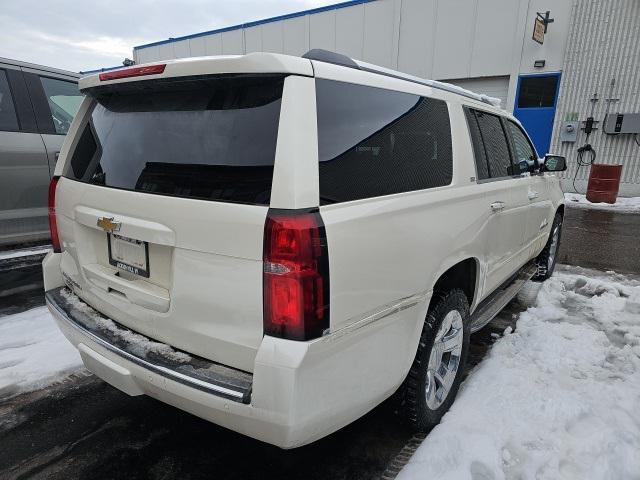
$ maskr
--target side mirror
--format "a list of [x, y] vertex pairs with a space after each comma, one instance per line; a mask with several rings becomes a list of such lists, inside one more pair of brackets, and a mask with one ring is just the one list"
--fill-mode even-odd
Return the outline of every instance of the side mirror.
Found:
[[564, 171], [567, 169], [566, 160], [565, 156], [558, 155], [546, 154], [544, 161], [544, 171], [556, 172], [559, 171]]

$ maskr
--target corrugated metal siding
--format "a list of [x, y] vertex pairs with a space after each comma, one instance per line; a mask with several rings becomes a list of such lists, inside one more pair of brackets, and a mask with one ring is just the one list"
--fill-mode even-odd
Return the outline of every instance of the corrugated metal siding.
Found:
[[[640, 112], [640, 0], [579, 0], [574, 6], [574, 22], [569, 33], [551, 151], [567, 156], [569, 168], [563, 177], [572, 180], [576, 172], [577, 148], [585, 144], [586, 136], [581, 130], [576, 143], [564, 143], [559, 140], [561, 125], [571, 114], [576, 114], [581, 122], [589, 116], [591, 109], [590, 99], [596, 91], [600, 100], [595, 105], [594, 118], [599, 121], [598, 130], [591, 134], [589, 142], [597, 152], [597, 163], [615, 164], [620, 163], [624, 165], [622, 175], [622, 191], [631, 195], [640, 195], [640, 147], [635, 143], [632, 135], [611, 136], [603, 133], [602, 128], [607, 106], [605, 99], [610, 97], [610, 81], [616, 78], [612, 96], [621, 100], [616, 103], [611, 103], [609, 112]], [[578, 185], [583, 189], [589, 174], [589, 168], [581, 168], [578, 172]]]
[[312, 48], [321, 48], [339, 52], [361, 60], [413, 74], [436, 79], [512, 75], [514, 54], [519, 56], [521, 44], [514, 42], [519, 28], [521, 4], [528, 5], [528, 0], [363, 0], [350, 2], [330, 8], [290, 18], [267, 20], [189, 36], [135, 47], [134, 58], [139, 63], [187, 56], [248, 53], [255, 51], [267, 51], [279, 53], [301, 54]]

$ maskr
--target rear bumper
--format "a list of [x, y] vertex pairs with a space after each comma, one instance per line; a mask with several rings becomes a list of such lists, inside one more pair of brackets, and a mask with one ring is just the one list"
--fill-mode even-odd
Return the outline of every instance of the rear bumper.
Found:
[[108, 335], [97, 331], [81, 314], [92, 317], [132, 335], [137, 335], [106, 318], [75, 296], [65, 305], [56, 260], [59, 254], [48, 254], [44, 264], [47, 305], [65, 336], [78, 349], [86, 367], [111, 385], [130, 395], [147, 395], [237, 432], [283, 448], [293, 448], [313, 442], [337, 430], [363, 415], [393, 393], [404, 379], [414, 356], [424, 313], [417, 310], [427, 306], [401, 309], [377, 321], [349, 332], [337, 332], [310, 342], [291, 341], [265, 336], [256, 355], [252, 374], [198, 359], [196, 363], [172, 363], [155, 356], [141, 356], [140, 351], [130, 349], [119, 340], [122, 332], [115, 331]]
[[[135, 396], [145, 394], [222, 426], [263, 441], [277, 445], [283, 448], [291, 448], [306, 443], [303, 438], [296, 435], [286, 416], [252, 406], [249, 402], [251, 387], [245, 390], [233, 388], [228, 391], [220, 388], [220, 382], [215, 383], [203, 381], [190, 375], [181, 375], [179, 370], [157, 362], [152, 362], [134, 355], [82, 325], [82, 320], [78, 319], [78, 306], [87, 313], [88, 304], [76, 304], [75, 308], [69, 309], [59, 302], [60, 297], [59, 288], [46, 293], [47, 305], [64, 335], [78, 350], [86, 368], [111, 385], [129, 395]], [[241, 391], [243, 396], [239, 397]]]
[[82, 301], [65, 287], [60, 287], [46, 292], [45, 297], [50, 310], [55, 311], [57, 319], [82, 337], [101, 347], [121, 359], [136, 365], [161, 377], [229, 400], [247, 404], [250, 403], [252, 380], [251, 374], [181, 352], [147, 338], [111, 321]]

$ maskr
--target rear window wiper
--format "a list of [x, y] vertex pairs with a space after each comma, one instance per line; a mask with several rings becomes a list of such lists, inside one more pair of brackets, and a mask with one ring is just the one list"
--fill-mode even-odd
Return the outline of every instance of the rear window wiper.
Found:
[[95, 172], [92, 176], [90, 180], [91, 184], [105, 185], [106, 177], [106, 176], [105, 172]]

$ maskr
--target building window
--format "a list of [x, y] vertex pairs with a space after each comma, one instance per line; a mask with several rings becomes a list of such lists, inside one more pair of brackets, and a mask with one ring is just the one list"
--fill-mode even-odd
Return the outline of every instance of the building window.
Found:
[[524, 77], [520, 79], [520, 87], [517, 108], [531, 108], [554, 107], [559, 76], [555, 75], [553, 76], [540, 76]]

